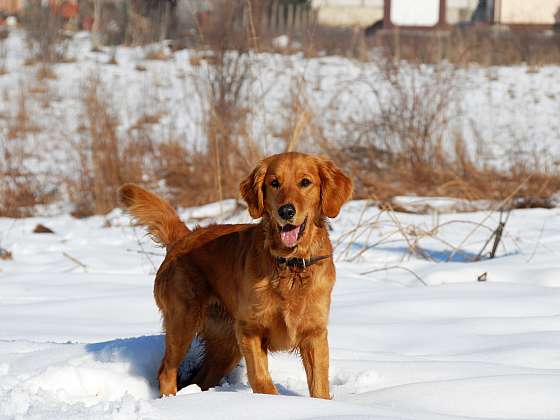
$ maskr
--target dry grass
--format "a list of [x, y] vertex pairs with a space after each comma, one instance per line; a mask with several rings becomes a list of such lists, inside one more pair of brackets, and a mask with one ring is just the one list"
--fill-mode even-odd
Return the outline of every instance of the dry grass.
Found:
[[378, 47], [384, 50], [387, 55], [393, 58], [405, 60], [412, 62], [437, 63], [443, 60], [458, 65], [464, 65], [474, 63], [485, 66], [527, 64], [531, 66], [538, 66], [560, 63], [560, 34], [551, 34], [543, 31], [525, 30], [511, 30], [494, 27], [479, 26], [466, 28], [453, 28], [449, 31], [441, 32], [425, 32], [403, 31], [381, 32], [373, 37], [365, 39], [365, 46], [370, 47]]
[[76, 153], [78, 157], [77, 166], [78, 179], [71, 185], [70, 196], [76, 207], [74, 214], [78, 216], [84, 216], [94, 214], [105, 214], [116, 206], [116, 193], [118, 188], [124, 181], [121, 162], [121, 146], [117, 133], [119, 122], [113, 108], [114, 100], [111, 93], [101, 81], [99, 74], [92, 73], [88, 77], [83, 88], [81, 100], [83, 111], [82, 116], [81, 135], [75, 144]]
[[239, 1], [225, 2], [221, 4], [219, 15], [214, 16], [211, 22], [201, 34], [201, 38], [212, 48], [212, 54], [205, 54], [204, 59], [208, 65], [203, 68], [196, 66], [191, 76], [197, 91], [197, 95], [202, 107], [206, 112], [204, 127], [208, 144], [194, 155], [206, 168], [205, 184], [203, 188], [209, 191], [212, 200], [219, 200], [229, 197], [238, 197], [238, 181], [262, 155], [261, 144], [252, 137], [251, 126], [259, 99], [255, 97], [254, 87], [255, 83], [254, 64], [248, 52], [251, 47], [255, 47], [256, 31], [253, 20], [249, 18], [246, 28], [239, 29], [240, 14], [244, 13], [245, 2]]
[[15, 98], [7, 98], [14, 106], [9, 113], [0, 118], [0, 216], [15, 217], [29, 216], [34, 214], [37, 205], [48, 204], [57, 198], [52, 188], [45, 187], [41, 181], [45, 178], [44, 174], [38, 174], [25, 164], [31, 159], [37, 158], [34, 152], [28, 145], [28, 138], [41, 130], [34, 120], [29, 105], [30, 92], [28, 87], [20, 81]]
[[[545, 165], [546, 156], [537, 156], [531, 162], [526, 155], [512, 152], [506, 167], [496, 168], [485, 156], [483, 146], [474, 152], [467, 149], [465, 141], [452, 123], [462, 115], [459, 105], [461, 98], [461, 76], [456, 67], [444, 62], [430, 66], [424, 66], [418, 63], [403, 63], [390, 59], [378, 60], [378, 73], [381, 77], [374, 83], [361, 82], [374, 100], [372, 108], [365, 119], [346, 121], [345, 134], [341, 137], [334, 138], [324, 133], [337, 132], [334, 128], [314, 126], [312, 141], [326, 154], [334, 158], [354, 177], [356, 198], [375, 198], [383, 202], [391, 202], [393, 197], [403, 195], [443, 196], [472, 200], [502, 200], [515, 191], [510, 204], [514, 207], [552, 207], [551, 197], [560, 189], [560, 174], [556, 168]], [[293, 111], [303, 115], [296, 107]]]
[[6, 120], [6, 136], [7, 140], [13, 140], [22, 139], [29, 133], [37, 132], [38, 128], [32, 118], [29, 108], [28, 92], [27, 87], [20, 81], [18, 88], [18, 93], [15, 106], [13, 110], [13, 114]]
[[144, 57], [146, 60], [165, 61], [169, 59], [169, 55], [162, 46], [157, 48], [148, 48], [146, 52], [145, 53]]
[[22, 23], [25, 30], [29, 56], [27, 60], [27, 64], [32, 64], [39, 61], [45, 69], [54, 63], [66, 61], [69, 38], [64, 35], [63, 30], [63, 19], [58, 15], [51, 13], [50, 7], [43, 7], [40, 3], [32, 2], [25, 7], [22, 19]]
[[0, 76], [7, 74], [8, 72], [6, 61], [7, 61], [7, 50], [6, 39], [8, 38], [9, 32], [0, 28]]

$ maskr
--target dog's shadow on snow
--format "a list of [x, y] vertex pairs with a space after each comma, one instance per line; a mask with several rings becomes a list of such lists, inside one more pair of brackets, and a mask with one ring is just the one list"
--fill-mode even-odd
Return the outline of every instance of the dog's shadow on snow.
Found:
[[[96, 361], [104, 363], [127, 363], [131, 366], [128, 374], [143, 378], [149, 383], [153, 399], [159, 397], [159, 387], [157, 377], [158, 371], [164, 352], [165, 335], [157, 335], [118, 339], [104, 342], [87, 344], [85, 346], [86, 351], [92, 354]], [[179, 368], [178, 387], [180, 389], [188, 385], [200, 367], [204, 357], [204, 345], [202, 341], [195, 339]], [[237, 366], [222, 382], [220, 386], [213, 389], [217, 392], [239, 392], [251, 389], [244, 378], [244, 366]], [[276, 384], [280, 395], [298, 396], [300, 395], [279, 384]]]

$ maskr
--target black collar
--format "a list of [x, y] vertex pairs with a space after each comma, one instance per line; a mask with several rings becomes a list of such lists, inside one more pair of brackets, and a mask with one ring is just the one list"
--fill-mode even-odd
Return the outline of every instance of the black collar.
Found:
[[309, 266], [313, 265], [325, 259], [332, 257], [332, 255], [325, 255], [323, 256], [312, 257], [308, 259], [292, 257], [293, 258], [276, 257], [275, 260], [278, 265], [285, 265], [289, 267], [294, 267], [305, 268]]

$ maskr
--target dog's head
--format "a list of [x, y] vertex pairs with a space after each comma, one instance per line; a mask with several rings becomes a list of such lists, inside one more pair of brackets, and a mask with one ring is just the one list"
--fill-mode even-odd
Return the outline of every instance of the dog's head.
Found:
[[333, 162], [314, 156], [294, 152], [275, 155], [261, 161], [248, 177], [243, 180], [240, 186], [241, 194], [248, 205], [250, 215], [254, 218], [267, 217], [273, 227], [275, 236], [274, 241], [285, 250], [293, 249], [304, 240], [311, 226], [318, 225], [321, 219], [325, 217], [333, 218], [337, 216], [341, 207], [349, 198], [352, 192], [352, 182]]

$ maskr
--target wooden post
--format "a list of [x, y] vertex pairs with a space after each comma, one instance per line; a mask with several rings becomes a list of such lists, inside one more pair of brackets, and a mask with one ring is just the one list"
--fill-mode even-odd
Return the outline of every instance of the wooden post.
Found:
[[447, 20], [446, 22], [447, 16], [447, 1], [445, 0], [439, 0], [439, 17], [438, 22], [436, 26], [443, 27], [447, 26]]
[[391, 29], [393, 26], [391, 18], [391, 0], [384, 0], [384, 10], [383, 25], [383, 29]]
[[300, 27], [301, 29], [301, 23], [300, 25], [301, 19], [301, 14], [303, 7], [302, 5], [295, 5], [294, 23], [293, 26], [295, 31], [299, 31]]
[[170, 6], [169, 2], [165, 1], [163, 6], [164, 8], [163, 13], [160, 13], [160, 27], [159, 40], [160, 42], [167, 38], [167, 33], [169, 24]]
[[294, 6], [296, 5], [288, 4], [287, 6], [288, 10], [287, 29], [288, 32], [291, 32], [293, 28], [293, 24], [295, 7]]
[[273, 2], [272, 9], [270, 24], [274, 31], [278, 31], [279, 13], [278, 4], [278, 0], [274, 0]]

